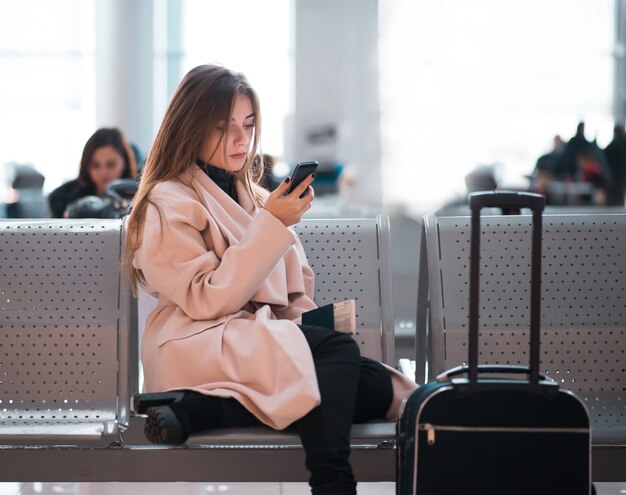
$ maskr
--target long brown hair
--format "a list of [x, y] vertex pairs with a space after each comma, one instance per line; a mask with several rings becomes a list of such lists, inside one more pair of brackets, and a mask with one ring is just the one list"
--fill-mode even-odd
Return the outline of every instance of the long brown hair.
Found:
[[78, 179], [81, 185], [96, 188], [89, 172], [89, 167], [92, 161], [94, 153], [99, 149], [106, 146], [110, 146], [118, 152], [122, 156], [124, 163], [124, 169], [120, 178], [133, 178], [137, 176], [137, 171], [135, 155], [130, 146], [119, 129], [115, 128], [100, 128], [88, 139], [84, 147], [81, 159]]
[[[175, 91], [142, 171], [139, 188], [133, 199], [132, 210], [128, 219], [125, 254], [124, 259], [128, 266], [133, 291], [137, 290], [138, 284], [146, 284], [142, 271], [133, 268], [132, 261], [135, 251], [140, 246], [147, 207], [151, 204], [158, 208], [150, 199], [150, 194], [156, 184], [178, 177], [190, 167], [199, 156], [202, 144], [209, 133], [214, 131], [219, 121], [230, 122], [236, 97], [243, 94], [250, 98], [255, 116], [255, 130], [251, 149], [242, 169], [235, 173], [243, 182], [256, 205], [261, 207], [262, 199], [255, 185], [263, 175], [262, 164], [253, 166], [254, 158], [260, 151], [259, 143], [261, 127], [261, 117], [258, 96], [243, 74], [233, 72], [221, 66], [215, 65], [202, 65], [193, 69], [186, 74]], [[228, 138], [228, 129], [222, 137], [224, 144]]]

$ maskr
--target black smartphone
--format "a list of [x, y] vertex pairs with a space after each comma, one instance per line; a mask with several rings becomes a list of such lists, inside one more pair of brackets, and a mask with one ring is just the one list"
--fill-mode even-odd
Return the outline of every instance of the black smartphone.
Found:
[[[301, 162], [296, 165], [294, 172], [291, 178], [290, 186], [287, 192], [287, 194], [291, 193], [304, 179], [310, 175], [315, 172], [318, 166], [318, 162], [314, 161], [307, 161], [305, 162]], [[299, 197], [304, 197], [308, 192], [308, 188], [306, 191]]]

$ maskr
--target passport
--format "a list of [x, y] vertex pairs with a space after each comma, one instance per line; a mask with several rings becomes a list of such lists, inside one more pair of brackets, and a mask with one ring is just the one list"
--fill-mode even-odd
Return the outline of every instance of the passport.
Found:
[[343, 333], [354, 334], [356, 331], [356, 322], [355, 299], [334, 303], [322, 306], [302, 314], [302, 324], [306, 325], [319, 326], [335, 330]]

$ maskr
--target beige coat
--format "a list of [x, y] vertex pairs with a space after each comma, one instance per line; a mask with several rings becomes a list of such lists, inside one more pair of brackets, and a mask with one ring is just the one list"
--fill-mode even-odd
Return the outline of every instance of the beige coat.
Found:
[[[141, 247], [135, 253], [134, 266], [142, 271], [147, 283], [146, 290], [158, 299], [158, 304], [147, 319], [141, 350], [147, 392], [189, 388], [210, 395], [235, 398], [263, 422], [276, 429], [282, 429], [303, 416], [321, 402], [312, 357], [306, 340], [297, 326], [302, 313], [316, 307], [312, 299], [314, 278], [297, 235], [264, 209], [256, 209], [241, 182], [237, 184], [241, 206], [234, 201], [194, 164], [180, 178], [156, 185], [150, 197], [158, 207], [148, 206]], [[415, 386], [392, 369], [395, 399], [388, 416], [395, 416], [400, 399]]]

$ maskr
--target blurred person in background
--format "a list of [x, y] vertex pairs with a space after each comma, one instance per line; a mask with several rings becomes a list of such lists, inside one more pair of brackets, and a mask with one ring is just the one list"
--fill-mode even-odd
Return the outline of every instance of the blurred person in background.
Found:
[[555, 135], [553, 139], [553, 147], [551, 151], [540, 156], [537, 160], [531, 179], [531, 190], [541, 194], [546, 194], [549, 183], [554, 180], [558, 162], [563, 151], [564, 144], [560, 135]]
[[555, 164], [554, 173], [554, 177], [558, 180], [570, 181], [574, 180], [578, 173], [578, 165], [577, 160], [579, 155], [592, 147], [592, 143], [585, 138], [585, 123], [581, 121], [577, 126], [575, 135], [566, 143]]
[[626, 186], [626, 133], [623, 125], [617, 124], [614, 128], [614, 135], [613, 139], [605, 149], [607, 163], [611, 173], [612, 179], [608, 189], [607, 205], [612, 206], [624, 206], [625, 202], [624, 190]]
[[[588, 163], [592, 154], [601, 170], [599, 173], [605, 176], [609, 175], [609, 171], [607, 165], [604, 151], [598, 147], [596, 141], [589, 141], [585, 136], [585, 123], [581, 121], [577, 126], [576, 134], [564, 145], [563, 152], [559, 154], [554, 173], [555, 179], [568, 182], [590, 182], [584, 178], [581, 178], [581, 171], [580, 156], [585, 155], [584, 161]], [[588, 175], [588, 173], [582, 173], [582, 175]]]
[[[273, 170], [276, 162], [275, 156], [265, 153], [261, 154], [263, 155], [257, 154], [254, 159], [254, 164], [253, 168], [260, 170], [262, 170], [262, 175], [258, 182], [260, 186], [272, 191], [279, 185], [280, 181], [275, 178], [273, 174]], [[263, 163], [262, 167], [258, 164], [262, 156]]]
[[56, 218], [62, 218], [68, 216], [67, 211], [70, 206], [82, 198], [89, 196], [103, 197], [107, 190], [107, 186], [114, 180], [122, 178], [134, 178], [137, 174], [135, 154], [119, 129], [115, 128], [100, 128], [87, 141], [83, 150], [78, 177], [62, 185], [50, 193], [48, 200], [52, 216]]
[[592, 185], [592, 194], [588, 201], [591, 204], [599, 206], [607, 206], [608, 190], [609, 185], [611, 182], [610, 175], [606, 169], [601, 164], [594, 149], [590, 148], [582, 151], [578, 154], [576, 159], [577, 169], [576, 178], [578, 182]]

